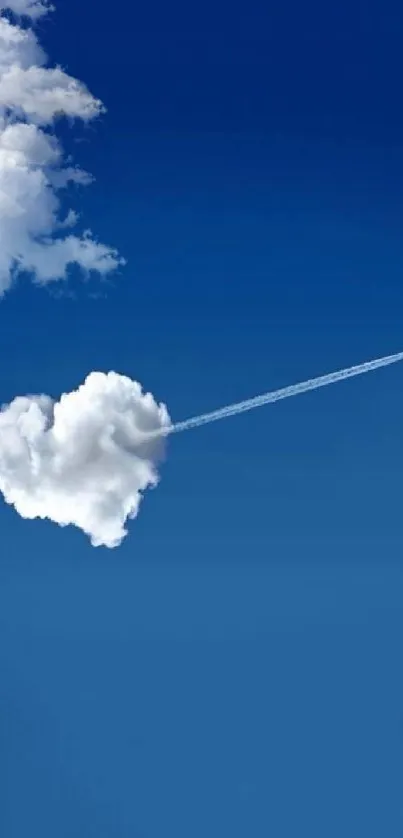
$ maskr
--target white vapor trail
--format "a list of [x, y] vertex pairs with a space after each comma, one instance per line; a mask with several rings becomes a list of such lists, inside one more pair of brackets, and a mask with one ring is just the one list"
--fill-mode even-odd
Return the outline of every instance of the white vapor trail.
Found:
[[178, 422], [158, 433], [167, 434], [183, 432], [207, 424], [234, 416], [241, 413], [313, 390], [353, 377], [367, 373], [382, 367], [403, 361], [403, 351], [396, 354], [384, 357], [357, 365], [280, 389], [266, 393], [256, 397], [230, 405], [214, 411], [196, 416], [183, 421]]

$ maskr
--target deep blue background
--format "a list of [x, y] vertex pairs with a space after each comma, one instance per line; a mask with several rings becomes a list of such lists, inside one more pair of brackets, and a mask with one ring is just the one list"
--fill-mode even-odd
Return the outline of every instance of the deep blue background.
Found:
[[[10, 507], [0, 508], [0, 831], [3, 838], [161, 838], [265, 838], [402, 837], [402, 731], [402, 370], [390, 369], [172, 439], [160, 487], [149, 495], [123, 546], [118, 551], [93, 550], [80, 532], [20, 519]], [[23, 393], [43, 391], [55, 396], [77, 386], [91, 369], [114, 369], [137, 378], [169, 406], [173, 420], [403, 348], [403, 122], [401, 101], [403, 14], [396, 3], [270, 3], [233, 5], [143, 4], [59, 0], [57, 14], [39, 27], [50, 56], [86, 82], [109, 110], [95, 126], [62, 133], [77, 162], [93, 171], [98, 182], [77, 200], [86, 224], [129, 259], [127, 268], [110, 285], [82, 284], [73, 276], [69, 287], [40, 290], [23, 282], [0, 304], [1, 402]]]

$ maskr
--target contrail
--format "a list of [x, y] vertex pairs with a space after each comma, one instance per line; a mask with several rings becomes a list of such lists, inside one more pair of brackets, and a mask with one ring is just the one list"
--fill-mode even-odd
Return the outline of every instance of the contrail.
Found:
[[259, 396], [227, 406], [217, 410], [190, 418], [184, 421], [177, 422], [162, 432], [164, 435], [182, 432], [233, 416], [269, 404], [335, 383], [356, 376], [396, 363], [403, 360], [403, 352], [367, 362], [283, 388], [263, 394]]

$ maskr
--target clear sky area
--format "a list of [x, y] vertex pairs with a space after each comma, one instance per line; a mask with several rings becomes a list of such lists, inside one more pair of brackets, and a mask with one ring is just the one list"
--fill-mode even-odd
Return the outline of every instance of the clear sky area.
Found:
[[[403, 365], [398, 365], [167, 439], [159, 486], [147, 493], [119, 548], [95, 547], [79, 528], [21, 517], [11, 504], [0, 501], [0, 833], [5, 838], [400, 838], [403, 833], [402, 706], [403, 571], [402, 567]], [[22, 395], [44, 393], [55, 399], [76, 389], [91, 371], [115, 371], [142, 383], [177, 421], [302, 380], [403, 350], [403, 120], [401, 104], [403, 11], [396, 2], [271, 2], [195, 4], [55, 0], [55, 12], [36, 21], [35, 31], [52, 64], [84, 82], [108, 109], [88, 124], [61, 119], [56, 133], [75, 164], [94, 174], [94, 184], [72, 196], [82, 226], [128, 261], [109, 276], [85, 276], [74, 266], [65, 280], [40, 282], [25, 268], [0, 299], [0, 404]]]

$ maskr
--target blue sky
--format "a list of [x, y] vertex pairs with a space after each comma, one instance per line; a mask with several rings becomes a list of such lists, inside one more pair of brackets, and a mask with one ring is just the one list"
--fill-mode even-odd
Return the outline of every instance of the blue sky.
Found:
[[[403, 399], [400, 368], [393, 368], [175, 438], [170, 443], [160, 487], [146, 496], [141, 513], [119, 550], [93, 549], [80, 531], [22, 520], [11, 507], [1, 505], [0, 600], [0, 827], [3, 838], [139, 837], [212, 838], [401, 836], [402, 675], [399, 664], [402, 629], [401, 496]], [[121, 2], [118, 15], [102, 0], [96, 12], [87, 0], [58, 0], [56, 15], [38, 26], [48, 54], [104, 100], [109, 112], [90, 127], [60, 131], [78, 163], [93, 172], [97, 182], [78, 201], [86, 224], [127, 258], [127, 266], [114, 281], [82, 283], [75, 275], [67, 288], [38, 289], [23, 280], [0, 302], [1, 403], [30, 392], [60, 393], [75, 388], [89, 371], [113, 369], [138, 379], [168, 406], [175, 420], [274, 388], [402, 349], [402, 285], [403, 124], [400, 101], [402, 15], [394, 4], [306, 4], [191, 7], [156, 3], [148, 9]]]

